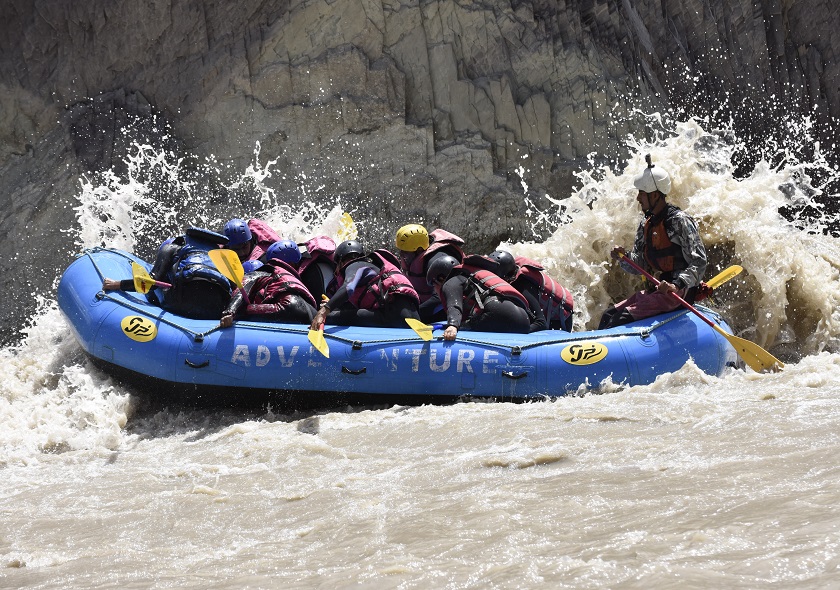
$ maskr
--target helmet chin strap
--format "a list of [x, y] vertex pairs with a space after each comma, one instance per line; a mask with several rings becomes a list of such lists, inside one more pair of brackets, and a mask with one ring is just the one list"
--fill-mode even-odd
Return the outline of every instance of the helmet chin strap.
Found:
[[651, 195], [656, 195], [657, 199], [662, 199], [661, 195], [657, 190], [653, 193], [648, 193], [649, 208], [642, 211], [646, 218], [652, 217], [655, 213], [654, 210], [659, 201], [655, 203], [651, 203]]

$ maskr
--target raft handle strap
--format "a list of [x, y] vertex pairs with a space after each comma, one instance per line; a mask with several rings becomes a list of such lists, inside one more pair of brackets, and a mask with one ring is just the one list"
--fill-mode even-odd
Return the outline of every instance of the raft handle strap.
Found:
[[189, 360], [190, 359], [185, 359], [185, 364], [192, 368], [198, 369], [203, 368], [209, 366], [210, 362], [209, 360], [205, 360], [204, 362], [200, 363], [195, 363]]
[[366, 373], [366, 367], [356, 370], [349, 369], [345, 366], [342, 366], [341, 372], [345, 374], [356, 375], [360, 375]]

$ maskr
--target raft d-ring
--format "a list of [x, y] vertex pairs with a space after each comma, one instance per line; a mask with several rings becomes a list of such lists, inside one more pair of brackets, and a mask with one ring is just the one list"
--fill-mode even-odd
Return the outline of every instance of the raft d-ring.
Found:
[[526, 377], [528, 374], [526, 370], [526, 372], [518, 373], [518, 374], [508, 371], [501, 371], [503, 372], [501, 374], [505, 377], [513, 380], [517, 380]]
[[208, 366], [209, 366], [210, 362], [209, 360], [205, 360], [204, 362], [200, 363], [194, 363], [188, 359], [185, 359], [185, 364], [192, 368], [198, 369], [200, 368], [204, 368]]

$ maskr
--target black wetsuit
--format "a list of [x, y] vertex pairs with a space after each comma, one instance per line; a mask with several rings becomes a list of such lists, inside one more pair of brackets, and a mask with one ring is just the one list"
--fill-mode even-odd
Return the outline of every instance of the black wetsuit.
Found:
[[[446, 312], [440, 299], [437, 292], [433, 291], [430, 297], [421, 303], [419, 307], [420, 320], [426, 323], [432, 323], [446, 320]], [[459, 249], [453, 246], [445, 246], [434, 253], [424, 265], [424, 273], [428, 271], [429, 266], [437, 259], [444, 256], [451, 256], [460, 262], [463, 257]]]
[[[484, 309], [479, 313], [472, 313], [465, 318], [465, 308], [467, 308], [467, 313], [471, 312], [473, 296], [469, 295], [465, 296], [465, 291], [469, 291], [468, 283], [469, 279], [464, 275], [457, 275], [448, 279], [442, 286], [442, 295], [447, 305], [446, 314], [447, 326], [453, 326], [459, 329], [489, 332], [516, 333], [530, 333], [532, 320], [525, 309], [510, 299], [504, 299], [497, 296], [485, 297], [483, 301]], [[542, 327], [545, 328], [545, 319], [542, 315]]]
[[570, 313], [565, 319], [557, 318], [551, 320], [550, 324], [546, 321], [542, 305], [540, 301], [542, 292], [538, 285], [526, 279], [520, 279], [511, 284], [528, 299], [532, 312], [536, 313], [537, 309], [542, 317], [542, 328], [532, 329], [531, 332], [543, 329], [564, 330], [568, 332], [572, 331], [573, 316]]
[[[245, 314], [252, 320], [275, 322], [283, 322], [301, 324], [310, 324], [316, 312], [315, 308], [299, 294], [289, 291], [278, 297], [274, 297], [271, 302], [255, 302], [256, 291], [255, 286], [259, 280], [273, 276], [271, 272], [259, 270], [245, 275], [243, 279], [243, 286], [248, 295], [251, 302], [245, 309]], [[236, 315], [241, 309], [245, 299], [238, 288], [222, 315]], [[261, 267], [271, 269], [270, 263]], [[277, 280], [283, 280], [279, 276]]]
[[381, 305], [376, 309], [366, 309], [358, 308], [351, 304], [349, 300], [350, 295], [348, 288], [356, 279], [356, 274], [366, 269], [373, 272], [368, 272], [358, 279], [357, 289], [375, 279], [380, 270], [376, 265], [365, 260], [357, 260], [347, 265], [343, 270], [344, 282], [329, 299], [330, 312], [327, 317], [326, 323], [336, 325], [348, 325], [370, 327], [406, 327], [405, 318], [420, 319], [417, 301], [410, 296], [397, 294], [390, 294], [387, 302]]

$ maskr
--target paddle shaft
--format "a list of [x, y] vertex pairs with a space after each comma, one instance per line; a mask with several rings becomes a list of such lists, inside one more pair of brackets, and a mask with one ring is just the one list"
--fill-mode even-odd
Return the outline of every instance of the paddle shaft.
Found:
[[[776, 372], [784, 368], [784, 363], [756, 344], [742, 338], [729, 334], [674, 292], [670, 292], [682, 305], [694, 313], [728, 341], [748, 366], [757, 372], [770, 371]], [[620, 257], [658, 286], [660, 282], [625, 255], [621, 253]]]
[[[710, 326], [714, 328], [719, 327], [715, 323], [704, 315], [692, 305], [686, 301], [675, 292], [669, 292], [674, 297], [685, 307], [697, 315], [701, 319]], [[658, 287], [661, 282], [648, 272], [629, 258], [626, 254], [621, 254], [620, 258], [633, 268], [643, 274], [644, 276]]]

